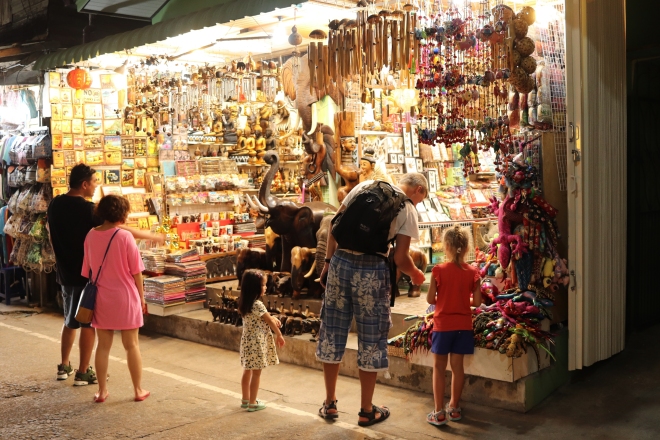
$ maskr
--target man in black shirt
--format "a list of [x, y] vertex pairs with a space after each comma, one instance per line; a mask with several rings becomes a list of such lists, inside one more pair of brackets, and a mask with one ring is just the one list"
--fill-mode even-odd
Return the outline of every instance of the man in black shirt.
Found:
[[[84, 253], [84, 243], [86, 236], [91, 229], [103, 223], [94, 216], [95, 204], [86, 200], [93, 196], [98, 185], [95, 170], [83, 164], [79, 164], [72, 168], [69, 178], [69, 192], [56, 198], [50, 203], [47, 214], [49, 230], [57, 265], [57, 281], [62, 287], [65, 320], [61, 338], [61, 362], [58, 366], [57, 380], [66, 380], [73, 372], [69, 358], [76, 335], [76, 329], [82, 328], [79, 340], [80, 362], [73, 384], [79, 386], [97, 383], [96, 375], [90, 363], [95, 340], [95, 330], [88, 324], [82, 324], [75, 320], [78, 303], [83, 289], [88, 280], [81, 275]], [[159, 235], [139, 231], [124, 227], [137, 238], [157, 240], [162, 243], [164, 239]]]

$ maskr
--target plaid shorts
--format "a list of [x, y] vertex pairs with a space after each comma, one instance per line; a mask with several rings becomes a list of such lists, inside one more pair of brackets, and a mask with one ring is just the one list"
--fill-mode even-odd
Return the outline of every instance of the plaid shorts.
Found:
[[357, 361], [359, 369], [366, 371], [379, 371], [388, 369], [387, 345], [388, 333], [392, 325], [390, 313], [390, 273], [388, 265], [383, 258], [371, 255], [357, 255], [341, 250], [337, 250], [330, 263], [325, 295], [321, 312], [321, 322], [316, 353], [317, 360], [326, 363], [340, 363], [343, 357], [353, 316], [356, 320], [358, 337], [358, 356]]

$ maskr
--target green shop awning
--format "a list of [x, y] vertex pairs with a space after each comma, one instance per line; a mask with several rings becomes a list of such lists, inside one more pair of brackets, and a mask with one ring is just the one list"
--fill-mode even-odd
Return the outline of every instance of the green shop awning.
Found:
[[[292, 0], [227, 0], [227, 2], [220, 4], [186, 15], [134, 30], [106, 37], [102, 39], [45, 55], [37, 60], [33, 66], [33, 70], [48, 70], [83, 61], [105, 54], [124, 51], [148, 44], [156, 43], [191, 31], [228, 23], [235, 20], [253, 16], [292, 6]], [[295, 1], [299, 4], [306, 1]]]

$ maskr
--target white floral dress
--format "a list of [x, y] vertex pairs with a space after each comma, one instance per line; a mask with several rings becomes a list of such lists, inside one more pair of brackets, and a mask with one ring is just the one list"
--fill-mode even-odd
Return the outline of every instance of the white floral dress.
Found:
[[256, 300], [250, 313], [243, 317], [243, 331], [240, 344], [240, 352], [241, 366], [247, 370], [259, 370], [279, 363], [273, 334], [269, 326], [261, 317], [268, 312], [262, 301]]

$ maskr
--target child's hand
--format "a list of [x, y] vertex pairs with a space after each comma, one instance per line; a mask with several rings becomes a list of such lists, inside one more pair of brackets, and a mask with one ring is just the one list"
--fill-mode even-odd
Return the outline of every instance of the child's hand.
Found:
[[284, 346], [285, 344], [285, 340], [281, 334], [279, 336], [278, 334], [276, 341], [276, 345], [280, 348]]

